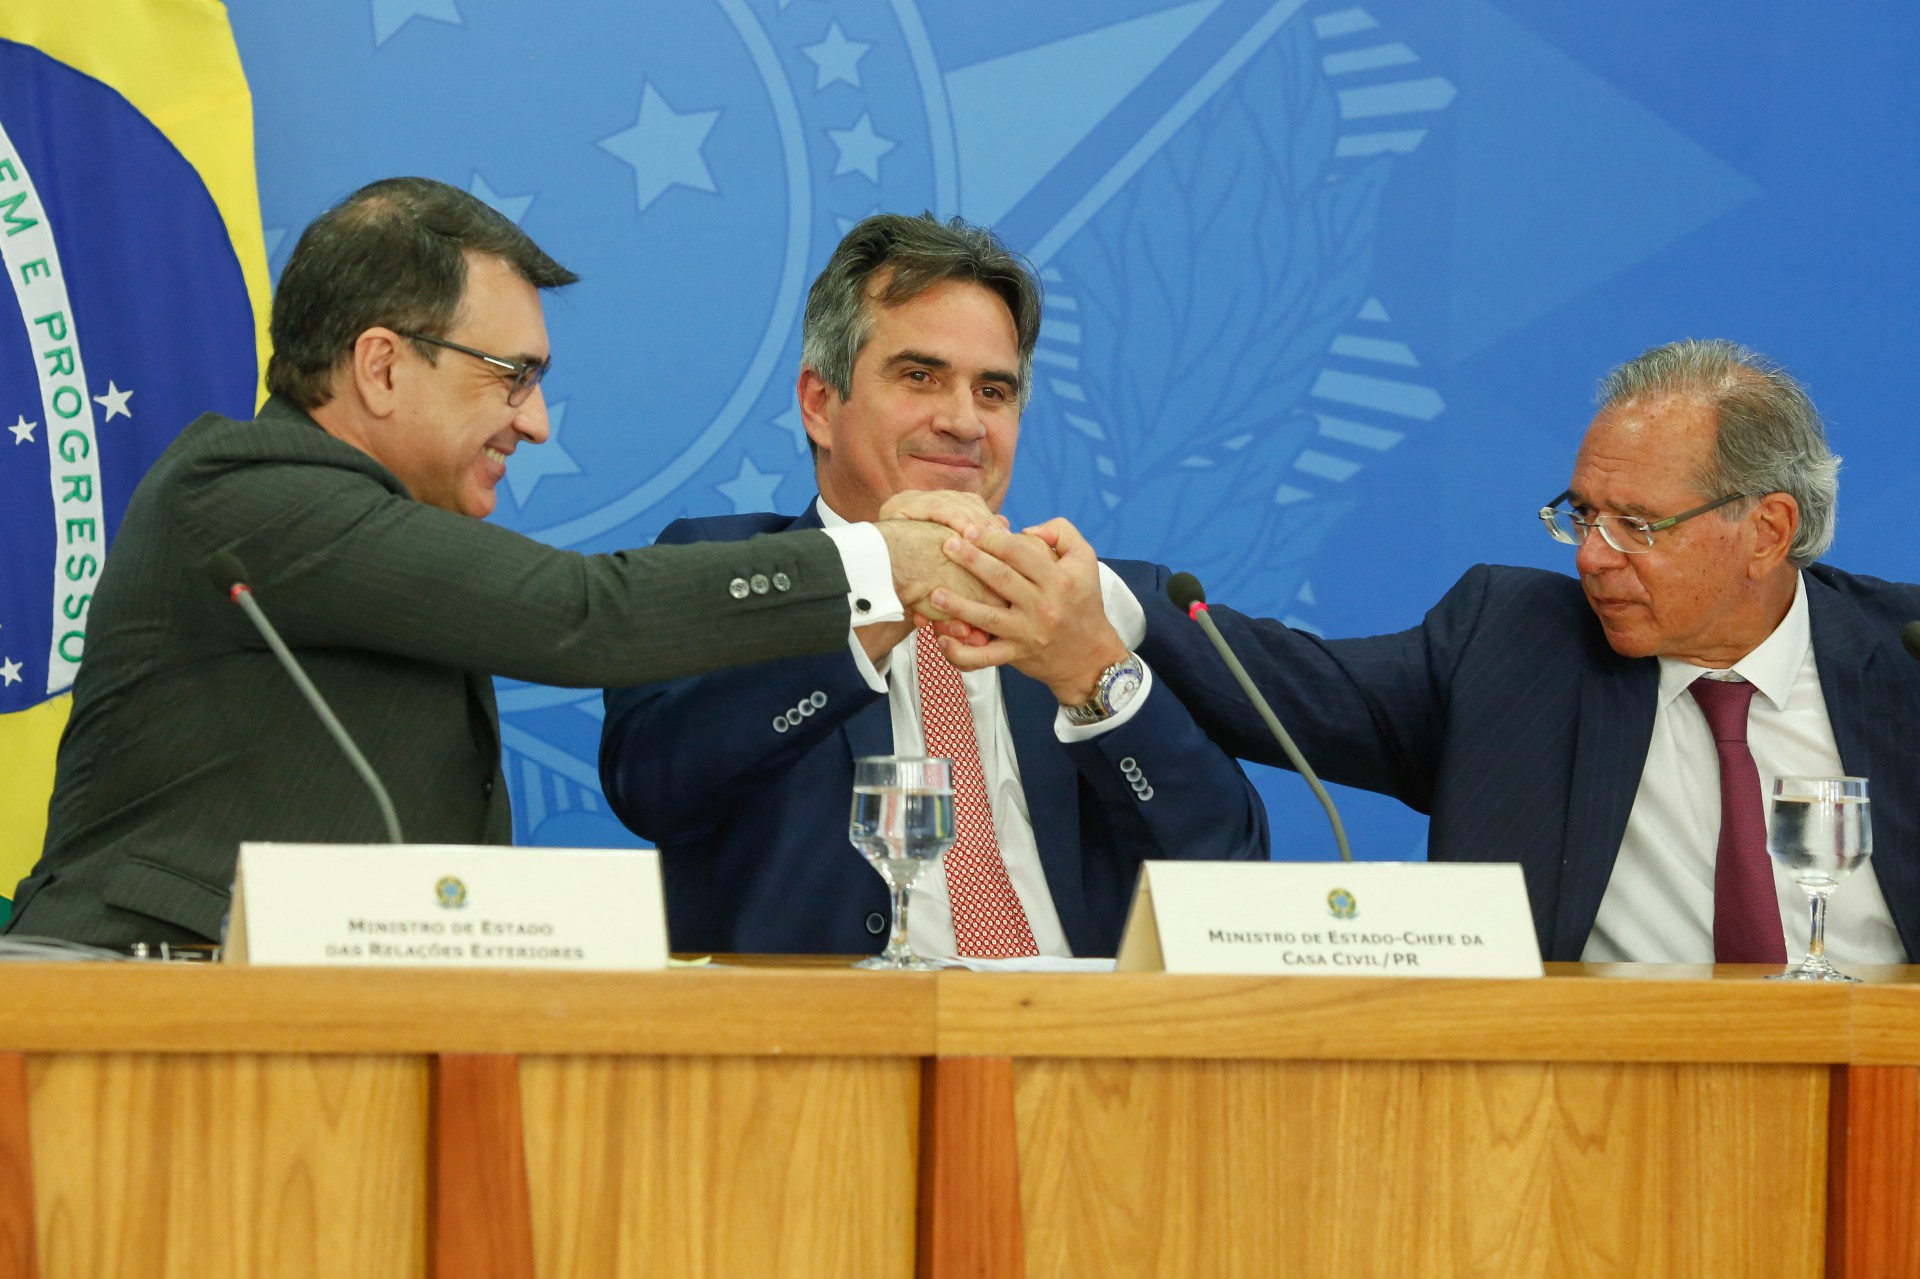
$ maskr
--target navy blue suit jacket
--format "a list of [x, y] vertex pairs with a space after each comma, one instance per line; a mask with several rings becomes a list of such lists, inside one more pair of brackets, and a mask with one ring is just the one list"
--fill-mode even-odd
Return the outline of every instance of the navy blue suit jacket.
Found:
[[[771, 662], [682, 680], [608, 691], [601, 751], [603, 788], [622, 822], [660, 847], [671, 941], [675, 949], [718, 952], [856, 953], [878, 951], [886, 930], [888, 899], [884, 883], [847, 841], [853, 758], [895, 753], [887, 697], [868, 688], [849, 650], [836, 655]], [[1142, 859], [1265, 859], [1270, 851], [1264, 807], [1235, 761], [1205, 737], [1168, 688], [1159, 684], [1128, 723], [1085, 743], [1062, 744], [1053, 731], [1057, 703], [1045, 685], [1002, 667], [1001, 688], [1032, 828], [1055, 909], [1075, 955], [1114, 955]], [[661, 533], [661, 543], [743, 539], [754, 534], [820, 526], [811, 502], [806, 516], [754, 515], [678, 521]], [[1108, 562], [1141, 599], [1164, 593], [1168, 570], [1141, 562]], [[1120, 765], [1130, 758], [1152, 792], [1144, 801]]]
[[[1431, 817], [1429, 857], [1441, 861], [1518, 861], [1523, 867], [1542, 953], [1549, 960], [1579, 960], [1606, 889], [1645, 764], [1656, 708], [1659, 662], [1614, 654], [1576, 579], [1546, 571], [1481, 565], [1469, 571], [1414, 629], [1389, 636], [1328, 641], [1219, 606], [1211, 613], [1308, 759], [1330, 780], [1391, 795]], [[1920, 960], [1920, 761], [1915, 757], [1914, 724], [1920, 713], [1920, 665], [1902, 651], [1898, 630], [1920, 614], [1920, 589], [1813, 565], [1803, 572], [1816, 664], [1840, 756], [1847, 773], [1871, 778], [1874, 870], [1910, 958]], [[1145, 598], [1149, 633], [1140, 650], [1212, 737], [1243, 758], [1285, 767], [1287, 763], [1197, 626], [1165, 600]]]

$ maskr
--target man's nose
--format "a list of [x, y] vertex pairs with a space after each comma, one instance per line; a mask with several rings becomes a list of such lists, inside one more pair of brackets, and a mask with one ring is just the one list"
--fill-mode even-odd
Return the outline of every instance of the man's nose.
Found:
[[933, 424], [937, 430], [956, 439], [967, 442], [979, 439], [985, 434], [985, 427], [970, 388], [956, 388], [954, 393], [942, 398], [935, 412]]
[[1583, 575], [1622, 567], [1628, 557], [1608, 542], [1598, 525], [1588, 529], [1576, 552], [1576, 566]]
[[550, 436], [550, 421], [542, 387], [536, 386], [528, 397], [517, 409], [513, 424], [515, 430], [533, 444], [544, 443]]

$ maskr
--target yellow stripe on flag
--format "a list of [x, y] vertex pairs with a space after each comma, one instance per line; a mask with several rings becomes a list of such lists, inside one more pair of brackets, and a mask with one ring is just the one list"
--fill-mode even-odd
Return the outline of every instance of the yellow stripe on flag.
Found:
[[[182, 154], [212, 198], [236, 255], [252, 310], [258, 367], [263, 379], [268, 357], [269, 282], [255, 175], [251, 98], [224, 6], [214, 0], [0, 0], [0, 38], [30, 47], [119, 93]], [[70, 696], [63, 695], [26, 710], [0, 715], [0, 897], [11, 898], [14, 888], [38, 858], [43, 843], [57, 744], [69, 714]]]
[[16, 886], [38, 859], [44, 835], [48, 800], [52, 792], [56, 748], [70, 711], [71, 695], [63, 695], [23, 711], [0, 716], [0, 778], [6, 779], [0, 790], [0, 898], [11, 899]]
[[224, 6], [214, 0], [5, 0], [0, 5], [0, 38], [26, 44], [118, 91], [176, 147], [197, 172], [219, 210], [238, 259], [254, 313], [258, 362], [263, 383], [268, 354], [269, 280], [258, 200], [250, 94]]

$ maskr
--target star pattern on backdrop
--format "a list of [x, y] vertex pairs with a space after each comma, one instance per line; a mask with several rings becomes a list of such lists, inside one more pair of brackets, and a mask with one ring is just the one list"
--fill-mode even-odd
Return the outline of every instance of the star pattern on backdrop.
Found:
[[33, 432], [39, 423], [29, 422], [21, 414], [15, 423], [7, 428], [13, 433], [15, 445], [33, 442], [34, 438]]
[[804, 454], [809, 451], [809, 440], [798, 404], [790, 406], [784, 413], [772, 419], [772, 424], [792, 434], [796, 452]]
[[579, 474], [582, 469], [561, 444], [560, 435], [567, 408], [567, 401], [550, 403], [547, 407], [549, 422], [549, 437], [545, 443], [537, 445], [522, 444], [508, 457], [506, 479], [516, 507], [525, 508], [540, 480], [549, 476]]
[[827, 130], [839, 153], [834, 173], [836, 177], [859, 171], [876, 184], [879, 180], [879, 160], [898, 145], [896, 141], [880, 136], [874, 132], [869, 113], [863, 113], [852, 128], [841, 130]]
[[822, 90], [832, 84], [841, 82], [861, 88], [859, 62], [873, 45], [849, 40], [842, 31], [838, 23], [834, 20], [823, 40], [813, 45], [802, 46], [802, 51], [816, 66], [816, 91]]
[[21, 674], [22, 664], [16, 661], [6, 660], [0, 662], [0, 680], [9, 685], [21, 682]]
[[679, 185], [706, 192], [718, 192], [701, 150], [721, 111], [676, 112], [651, 84], [644, 84], [637, 120], [632, 127], [602, 139], [598, 145], [634, 168], [638, 211], [642, 212], [672, 186]]
[[774, 492], [786, 476], [782, 472], [764, 473], [757, 469], [750, 458], [743, 457], [736, 477], [732, 480], [715, 486], [716, 490], [732, 501], [735, 514], [774, 510]]
[[416, 16], [458, 26], [465, 25], [454, 0], [371, 0], [371, 9], [375, 35], [376, 47], [382, 46], [403, 26]]
[[475, 169], [469, 188], [471, 194], [500, 213], [514, 224], [519, 225], [536, 197], [532, 194], [508, 197], [496, 192]]
[[130, 419], [132, 415], [127, 404], [134, 391], [119, 389], [114, 381], [110, 379], [108, 391], [101, 395], [93, 396], [95, 402], [101, 404], [106, 410], [104, 421], [109, 423], [116, 417], [126, 417]]
[[837, 215], [835, 220], [839, 228], [840, 235], [844, 237], [859, 222], [880, 212], [880, 208], [876, 205], [863, 214], [857, 217], [852, 217]]

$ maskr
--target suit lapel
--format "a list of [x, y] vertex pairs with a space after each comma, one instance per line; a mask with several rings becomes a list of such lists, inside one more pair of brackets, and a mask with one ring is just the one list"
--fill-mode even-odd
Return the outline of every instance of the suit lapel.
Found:
[[1058, 703], [1046, 686], [1008, 667], [1000, 668], [1001, 694], [1017, 756], [1017, 766], [1034, 838], [1051, 895], [1063, 930], [1075, 953], [1088, 953], [1080, 854], [1079, 807], [1079, 777], [1070, 757], [1058, 742], [1053, 729]]
[[1650, 659], [1624, 661], [1610, 654], [1585, 669], [1571, 778], [1558, 906], [1546, 957], [1551, 960], [1578, 960], [1591, 930], [1614, 865], [1644, 767], [1654, 721], [1658, 691], [1658, 663]]
[[1909, 694], [1899, 676], [1909, 658], [1890, 649], [1845, 598], [1810, 574], [1803, 574], [1817, 669], [1836, 746], [1845, 772], [1871, 780], [1874, 873], [1910, 956], [1915, 954], [1920, 928], [1911, 906], [1920, 894], [1920, 863], [1911, 852], [1920, 841], [1915, 802], [1906, 781], [1913, 771], [1914, 750], [1908, 714]]

